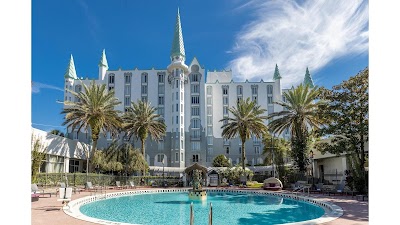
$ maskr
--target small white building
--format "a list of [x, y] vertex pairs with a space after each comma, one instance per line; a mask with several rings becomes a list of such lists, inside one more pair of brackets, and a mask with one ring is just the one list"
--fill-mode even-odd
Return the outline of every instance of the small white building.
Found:
[[[40, 168], [40, 173], [60, 173], [67, 172], [65, 173], [81, 172], [86, 169], [86, 153], [89, 148], [90, 150], [90, 145], [81, 142], [56, 135], [51, 134], [47, 132], [34, 128], [32, 128], [32, 140], [39, 139], [43, 146], [43, 148], [46, 153], [46, 157], [42, 164]], [[32, 147], [31, 151], [34, 149]]]

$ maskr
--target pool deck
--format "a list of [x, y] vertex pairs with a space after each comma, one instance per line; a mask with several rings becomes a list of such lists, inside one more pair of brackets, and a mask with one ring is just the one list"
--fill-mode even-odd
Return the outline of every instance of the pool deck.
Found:
[[[56, 224], [61, 225], [67, 224], [82, 225], [93, 225], [94, 223], [76, 219], [66, 214], [61, 210], [62, 206], [61, 202], [57, 201], [58, 198], [55, 193], [55, 189], [51, 190], [48, 190], [54, 193], [49, 197], [48, 195], [40, 196], [38, 201], [31, 202], [31, 225], [52, 225]], [[344, 196], [340, 195], [330, 196], [319, 194], [310, 194], [310, 196], [320, 200], [330, 202], [339, 206], [344, 210], [343, 216], [327, 223], [322, 223], [325, 225], [365, 225], [369, 223], [369, 205], [368, 200], [364, 201], [356, 200], [356, 198], [351, 196]], [[72, 200], [91, 195], [91, 192], [85, 191], [83, 191], [72, 195]], [[117, 192], [129, 190], [142, 190], [149, 189], [153, 190], [156, 188], [145, 188], [139, 187], [136, 189], [127, 189], [119, 190], [111, 189], [107, 190], [107, 193]], [[257, 190], [261, 192], [266, 192], [260, 189], [249, 189], [252, 190]], [[281, 191], [285, 194], [290, 192]]]

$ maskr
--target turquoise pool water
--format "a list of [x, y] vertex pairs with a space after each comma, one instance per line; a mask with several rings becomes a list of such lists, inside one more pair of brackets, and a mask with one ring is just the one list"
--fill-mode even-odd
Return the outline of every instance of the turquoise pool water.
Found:
[[319, 218], [324, 214], [324, 210], [320, 207], [305, 202], [272, 196], [264, 195], [257, 195], [242, 193], [231, 193], [209, 192], [206, 201], [189, 201], [187, 193], [159, 193], [127, 196], [107, 199], [94, 202], [81, 206], [80, 211], [87, 216], [117, 222], [150, 225], [189, 225], [190, 207], [190, 203], [193, 202], [194, 214], [194, 225], [208, 225], [208, 214], [211, 201], [213, 208], [213, 224], [220, 225], [267, 225], [288, 223], [309, 220]]

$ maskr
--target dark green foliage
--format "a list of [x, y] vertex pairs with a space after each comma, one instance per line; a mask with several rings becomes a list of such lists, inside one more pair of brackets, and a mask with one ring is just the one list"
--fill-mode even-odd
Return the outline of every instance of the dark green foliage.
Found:
[[319, 131], [319, 135], [331, 137], [330, 142], [324, 142], [316, 145], [317, 149], [323, 153], [327, 152], [338, 155], [344, 153], [354, 154], [358, 157], [360, 169], [364, 167], [365, 159], [365, 146], [368, 142], [369, 126], [369, 105], [368, 98], [369, 94], [368, 87], [368, 82], [369, 70], [366, 68], [355, 76], [346, 81], [343, 82], [339, 85], [333, 87], [333, 90], [324, 89], [320, 97], [330, 103], [320, 107], [319, 112], [320, 116], [328, 119], [327, 126]]
[[59, 130], [55, 129], [49, 132], [49, 133], [54, 135], [58, 135], [59, 136], [64, 137], [64, 133]]
[[284, 162], [284, 160], [288, 155], [291, 152], [289, 144], [285, 139], [281, 138], [271, 137], [273, 136], [269, 133], [265, 133], [262, 141], [264, 146], [262, 155], [263, 154], [265, 157], [264, 164], [269, 165], [273, 164], [276, 166], [276, 170], [278, 177], [279, 178], [280, 178], [285, 175]]
[[360, 165], [361, 163], [359, 159], [355, 154], [352, 154], [347, 156], [347, 162], [349, 166], [349, 170], [345, 170], [346, 178], [346, 184], [348, 185], [351, 190], [355, 190], [361, 194], [365, 194], [367, 185], [367, 179], [366, 181], [367, 176], [364, 168]]
[[232, 165], [229, 162], [229, 161], [225, 156], [221, 154], [221, 155], [216, 156], [213, 161], [213, 166], [216, 167], [229, 167]]

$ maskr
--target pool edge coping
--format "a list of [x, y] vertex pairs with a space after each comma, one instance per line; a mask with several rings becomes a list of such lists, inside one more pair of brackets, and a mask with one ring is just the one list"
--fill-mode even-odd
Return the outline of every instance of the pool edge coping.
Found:
[[[135, 195], [159, 193], [187, 192], [193, 188], [181, 188], [179, 189], [167, 189], [145, 190], [134, 190], [115, 192], [103, 194], [98, 194], [84, 197], [71, 201], [65, 206], [63, 208], [64, 213], [76, 219], [90, 222], [98, 224], [130, 225], [143, 225], [141, 224], [137, 224], [117, 222], [90, 217], [85, 215], [80, 212], [79, 208], [83, 205], [99, 200], [110, 198], [122, 197], [123, 196]], [[214, 189], [204, 189], [211, 192], [234, 193], [249, 193], [259, 195], [267, 195], [292, 199], [307, 202], [311, 204], [317, 205], [323, 208], [325, 212], [321, 217], [315, 219], [297, 222], [280, 224], [283, 225], [311, 225], [320, 224], [332, 221], [342, 216], [344, 212], [341, 207], [330, 202], [320, 200], [310, 197], [293, 194], [284, 193], [269, 191], [254, 190]]]

